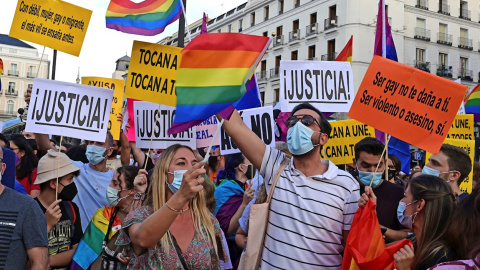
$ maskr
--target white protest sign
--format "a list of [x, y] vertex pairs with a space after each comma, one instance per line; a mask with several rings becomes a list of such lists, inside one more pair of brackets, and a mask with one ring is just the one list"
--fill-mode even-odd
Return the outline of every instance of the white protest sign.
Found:
[[36, 78], [33, 85], [31, 98], [25, 130], [28, 132], [33, 132], [47, 134], [61, 135], [76, 138], [103, 142], [105, 141], [112, 102], [114, 92], [110, 89], [91, 86]]
[[322, 61], [296, 61], [282, 60], [280, 63], [280, 100], [282, 112], [291, 112], [294, 107], [301, 103], [307, 102], [322, 111], [331, 112], [347, 112], [349, 111], [355, 97], [353, 81], [353, 74], [351, 66], [349, 62]]
[[164, 149], [174, 144], [181, 144], [196, 149], [196, 145], [195, 126], [186, 131], [176, 134], [168, 135], [167, 131], [171, 127], [175, 113], [175, 107], [148, 102], [142, 101], [134, 101], [135, 132], [136, 147], [141, 148], [150, 148], [150, 142], [151, 144], [151, 149]]
[[[208, 147], [215, 134], [218, 129], [218, 121], [215, 115], [210, 117], [201, 123], [196, 126], [196, 147], [199, 148], [204, 147]], [[213, 143], [213, 145], [219, 145], [219, 138], [218, 135]]]
[[[273, 118], [273, 108], [270, 106], [266, 107], [262, 107], [239, 111], [239, 113], [247, 127], [251, 129], [266, 145], [270, 146], [275, 147], [274, 121]], [[240, 151], [235, 144], [229, 135], [225, 131], [222, 127], [219, 136], [220, 134], [220, 151], [221, 155], [225, 155], [229, 154], [240, 153]]]

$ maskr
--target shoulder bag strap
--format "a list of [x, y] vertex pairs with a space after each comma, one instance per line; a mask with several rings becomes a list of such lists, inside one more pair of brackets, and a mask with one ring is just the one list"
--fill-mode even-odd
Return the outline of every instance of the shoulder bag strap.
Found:
[[174, 246], [178, 257], [179, 258], [182, 265], [185, 270], [189, 270], [189, 268], [183, 256], [180, 248], [174, 236], [172, 235], [171, 235]]
[[116, 217], [117, 212], [119, 208], [117, 206], [112, 214], [111, 218], [110, 218], [108, 227], [104, 240], [106, 242], [108, 242], [108, 237], [111, 231], [114, 221]]
[[276, 185], [281, 174], [290, 161], [290, 158], [289, 158], [285, 156], [281, 163], [277, 172], [274, 179], [273, 178], [272, 186], [270, 189], [267, 199], [266, 203], [268, 203], [269, 204], [273, 195]]

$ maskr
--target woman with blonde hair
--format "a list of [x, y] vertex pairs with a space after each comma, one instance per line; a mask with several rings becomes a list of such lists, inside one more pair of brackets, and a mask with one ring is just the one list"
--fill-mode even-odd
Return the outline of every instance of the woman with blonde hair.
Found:
[[[144, 205], [129, 214], [125, 220], [116, 245], [126, 245], [126, 256], [131, 258], [128, 269], [220, 269], [219, 260], [228, 260], [222, 244], [221, 230], [218, 222], [206, 207], [205, 197], [202, 184], [205, 180], [202, 176], [205, 172], [204, 163], [197, 161], [191, 148], [177, 144], [167, 148], [162, 154], [156, 163], [147, 193], [147, 198]], [[135, 184], [141, 186], [147, 183], [146, 173], [143, 169], [135, 180]]]

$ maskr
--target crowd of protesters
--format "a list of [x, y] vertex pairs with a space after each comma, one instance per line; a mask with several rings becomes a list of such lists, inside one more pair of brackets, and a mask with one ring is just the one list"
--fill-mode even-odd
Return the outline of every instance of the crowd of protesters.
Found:
[[[270, 189], [275, 188], [270, 204], [265, 239], [258, 251], [261, 255], [260, 269], [340, 269], [345, 245], [355, 212], [370, 200], [375, 203], [377, 217], [387, 245], [406, 238], [413, 242], [392, 255], [397, 269], [465, 269], [480, 268], [480, 204], [478, 178], [480, 169], [477, 160], [472, 167], [469, 155], [460, 148], [446, 144], [421, 167], [415, 167], [408, 175], [401, 171], [401, 161], [394, 155], [384, 156], [384, 144], [375, 138], [368, 137], [355, 144], [355, 158], [348, 170], [343, 170], [328, 160], [320, 159], [320, 152], [330, 137], [331, 127], [324, 115], [309, 103], [297, 105], [286, 122], [288, 129], [286, 144], [279, 143], [277, 148], [266, 146], [244, 123], [236, 110], [223, 125], [242, 153], [221, 156], [219, 147], [194, 150], [178, 143], [165, 149], [141, 150], [121, 132], [118, 142], [108, 131], [103, 142], [85, 141], [78, 145], [60, 144], [44, 134], [0, 134], [0, 269], [236, 269], [241, 265], [242, 255], [249, 242], [248, 233], [257, 229], [249, 225], [251, 205], [265, 202]], [[474, 169], [472, 194], [462, 192], [459, 186]], [[208, 162], [202, 162], [208, 153]]]

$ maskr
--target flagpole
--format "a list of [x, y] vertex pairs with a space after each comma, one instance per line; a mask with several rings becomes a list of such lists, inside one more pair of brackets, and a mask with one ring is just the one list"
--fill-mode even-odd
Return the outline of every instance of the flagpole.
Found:
[[385, 139], [386, 155], [386, 159], [385, 159], [387, 162], [386, 161], [385, 174], [385, 178], [388, 182], [389, 181], [388, 176], [388, 170], [389, 170], [388, 166], [388, 154], [389, 156], [388, 151], [389, 151], [388, 148], [388, 142], [389, 142], [388, 138], [388, 134], [387, 133], [383, 134], [385, 135]]
[[224, 119], [222, 119], [219, 125], [217, 130], [214, 135], [211, 141], [207, 151], [204, 159], [203, 162], [208, 162], [208, 160], [210, 156], [210, 151], [212, 148], [213, 144], [217, 137], [221, 129], [224, 122]]
[[179, 23], [178, 42], [178, 47], [184, 47], [184, 39], [185, 25], [187, 29], [187, 36], [189, 40], [190, 43], [191, 41], [191, 37], [188, 23], [186, 17], [186, 0], [180, 0], [179, 0], [181, 4], [182, 10], [183, 11], [181, 17], [180, 15]]

